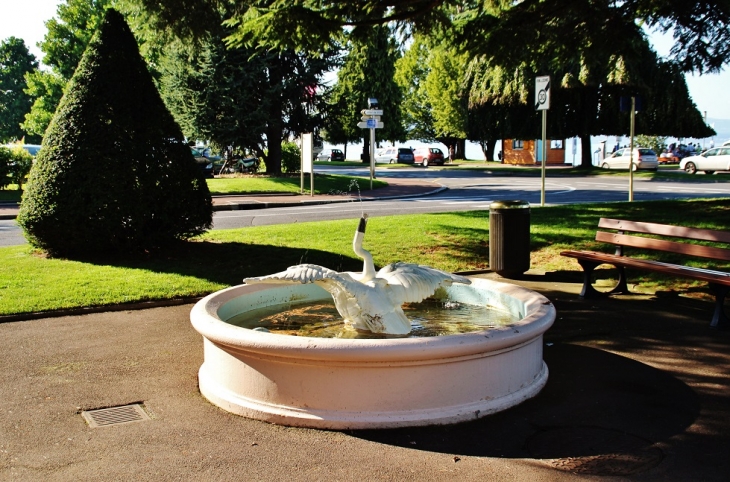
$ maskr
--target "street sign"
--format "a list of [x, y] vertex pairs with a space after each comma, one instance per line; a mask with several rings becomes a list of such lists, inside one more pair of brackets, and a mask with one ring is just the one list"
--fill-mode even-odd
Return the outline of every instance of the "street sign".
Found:
[[360, 112], [364, 115], [375, 116], [379, 116], [383, 115], [383, 110], [381, 109], [365, 109]]
[[550, 76], [543, 76], [541, 77], [535, 77], [535, 110], [548, 110], [550, 106]]
[[378, 129], [384, 127], [384, 123], [380, 121], [378, 121], [374, 119], [368, 119], [367, 121], [363, 121], [358, 123], [357, 126], [360, 128]]
[[361, 118], [362, 121], [366, 121], [372, 119], [379, 121], [381, 120], [381, 116], [369, 116], [363, 115]]

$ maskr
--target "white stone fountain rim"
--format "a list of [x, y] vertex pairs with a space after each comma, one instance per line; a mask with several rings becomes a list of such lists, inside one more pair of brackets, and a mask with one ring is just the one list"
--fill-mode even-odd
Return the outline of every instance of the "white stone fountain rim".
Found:
[[437, 357], [443, 358], [477, 356], [486, 352], [494, 353], [502, 349], [511, 349], [523, 343], [529, 343], [548, 329], [555, 319], [555, 309], [548, 299], [536, 292], [516, 285], [485, 279], [471, 278], [473, 289], [495, 291], [506, 304], [518, 305], [522, 317], [519, 321], [505, 326], [467, 333], [434, 337], [412, 338], [363, 339], [309, 338], [254, 331], [227, 323], [219, 317], [219, 312], [226, 304], [243, 295], [250, 295], [277, 287], [290, 287], [294, 285], [276, 284], [239, 285], [213, 293], [198, 302], [192, 310], [191, 319], [196, 330], [212, 343], [225, 346], [229, 349], [257, 353], [263, 356], [273, 356], [301, 360], [336, 360], [338, 364], [352, 362], [396, 362], [427, 360]]

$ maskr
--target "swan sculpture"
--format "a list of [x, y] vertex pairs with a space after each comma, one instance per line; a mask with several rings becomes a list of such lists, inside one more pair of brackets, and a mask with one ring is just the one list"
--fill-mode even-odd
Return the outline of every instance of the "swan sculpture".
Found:
[[266, 276], [243, 279], [246, 284], [265, 283], [315, 283], [331, 293], [337, 310], [345, 321], [356, 329], [378, 333], [400, 335], [408, 334], [412, 328], [402, 309], [403, 304], [409, 302], [418, 302], [432, 295], [440, 287], [456, 283], [471, 284], [470, 280], [465, 277], [448, 273], [426, 266], [408, 263], [396, 262], [384, 267], [376, 273], [371, 253], [362, 247], [367, 220], [366, 214], [360, 220], [353, 242], [354, 252], [364, 260], [363, 273], [339, 272], [313, 264], [304, 264], [293, 266], [282, 272]]

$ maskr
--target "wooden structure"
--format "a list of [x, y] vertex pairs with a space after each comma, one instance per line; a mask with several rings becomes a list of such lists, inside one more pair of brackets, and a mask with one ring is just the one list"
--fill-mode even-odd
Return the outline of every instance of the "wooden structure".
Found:
[[[503, 144], [502, 160], [505, 164], [528, 165], [539, 164], [540, 155], [539, 148], [541, 141], [531, 140], [504, 139]], [[548, 140], [547, 159], [547, 164], [565, 164], [565, 142], [561, 140]]]
[[[706, 241], [726, 244], [730, 244], [730, 232], [615, 219], [601, 218], [598, 225], [599, 229], [608, 229], [616, 232], [597, 231], [595, 240], [616, 245], [616, 254], [587, 251], [562, 251], [562, 256], [575, 258], [584, 270], [584, 283], [580, 296], [584, 298], [606, 294], [629, 293], [625, 268], [656, 272], [708, 282], [716, 300], [715, 310], [710, 325], [717, 328], [730, 328], [730, 324], [724, 312], [724, 300], [730, 288], [730, 273], [651, 260], [633, 258], [625, 255], [624, 251], [625, 247], [668, 252], [684, 255], [724, 261], [730, 261], [730, 249], [696, 244], [691, 241]], [[609, 264], [618, 268], [619, 276], [617, 286], [607, 293], [600, 293], [592, 285], [592, 271], [601, 264]], [[627, 232], [654, 236], [650, 237], [625, 234]]]

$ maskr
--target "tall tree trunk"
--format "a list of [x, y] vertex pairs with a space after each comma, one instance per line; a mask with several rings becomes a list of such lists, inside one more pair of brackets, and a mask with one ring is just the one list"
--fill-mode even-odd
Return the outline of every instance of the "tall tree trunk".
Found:
[[486, 143], [486, 160], [489, 161], [495, 161], [494, 154], [496, 146], [496, 141], [492, 140], [487, 140]]
[[583, 111], [583, 131], [580, 136], [581, 142], [581, 162], [580, 167], [587, 169], [592, 168], [592, 151], [590, 137], [596, 123], [598, 104], [598, 95], [595, 89], [588, 88], [583, 90], [581, 97], [581, 104], [584, 106]]
[[363, 163], [370, 163], [370, 133], [369, 129], [363, 129], [364, 134], [364, 141], [362, 157], [361, 158]]
[[592, 167], [592, 155], [593, 155], [591, 147], [591, 135], [580, 135], [581, 143], [581, 163], [579, 167], [588, 169]]
[[466, 159], [466, 154], [465, 150], [466, 144], [466, 139], [460, 139], [456, 142], [455, 151], [455, 159]]
[[280, 58], [277, 57], [271, 61], [269, 68], [270, 101], [269, 108], [269, 118], [266, 130], [268, 153], [266, 164], [266, 173], [272, 175], [280, 175], [282, 166], [282, 154], [283, 122], [282, 118], [283, 108], [282, 90], [283, 76]]

